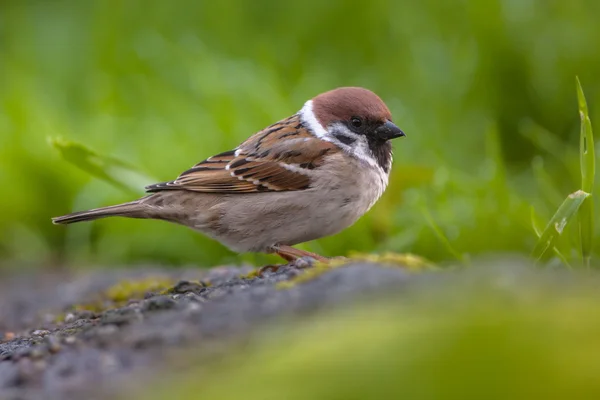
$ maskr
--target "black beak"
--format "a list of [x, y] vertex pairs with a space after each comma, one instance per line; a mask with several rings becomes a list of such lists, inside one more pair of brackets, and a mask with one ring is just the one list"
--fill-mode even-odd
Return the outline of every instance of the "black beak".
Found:
[[390, 121], [386, 121], [384, 124], [375, 129], [375, 131], [379, 138], [383, 140], [388, 140], [400, 137], [406, 136], [404, 132], [393, 123]]

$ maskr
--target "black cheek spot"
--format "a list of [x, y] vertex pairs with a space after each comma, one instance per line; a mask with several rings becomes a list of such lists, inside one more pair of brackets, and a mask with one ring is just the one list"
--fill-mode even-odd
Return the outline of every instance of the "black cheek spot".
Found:
[[334, 134], [333, 136], [342, 143], [348, 145], [350, 145], [356, 141], [356, 139], [342, 134]]

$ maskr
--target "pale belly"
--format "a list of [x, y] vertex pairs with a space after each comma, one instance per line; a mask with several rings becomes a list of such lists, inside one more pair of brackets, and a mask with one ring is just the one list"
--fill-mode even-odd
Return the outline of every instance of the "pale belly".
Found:
[[293, 245], [336, 234], [355, 223], [379, 198], [385, 189], [388, 177], [365, 170], [352, 176], [339, 179], [333, 179], [320, 187], [297, 192], [261, 193], [227, 196], [222, 203], [214, 206], [219, 213], [219, 229], [207, 231], [205, 227], [195, 227], [237, 252], [270, 252], [273, 245]]

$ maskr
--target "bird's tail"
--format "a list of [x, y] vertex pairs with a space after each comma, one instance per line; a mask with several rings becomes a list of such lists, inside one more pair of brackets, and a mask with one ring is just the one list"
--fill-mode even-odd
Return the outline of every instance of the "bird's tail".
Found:
[[131, 202], [112, 206], [105, 207], [84, 211], [76, 212], [58, 217], [52, 218], [52, 222], [55, 224], [69, 224], [84, 221], [89, 221], [101, 218], [116, 216], [135, 218], [143, 218], [145, 215], [144, 208], [146, 207], [141, 206], [139, 200]]

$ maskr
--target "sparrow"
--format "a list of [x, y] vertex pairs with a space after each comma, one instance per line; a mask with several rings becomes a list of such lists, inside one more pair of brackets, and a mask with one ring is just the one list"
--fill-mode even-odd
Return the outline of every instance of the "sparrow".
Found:
[[234, 149], [210, 157], [184, 172], [175, 180], [146, 186], [147, 196], [131, 202], [69, 214], [51, 219], [54, 224], [67, 224], [113, 216], [163, 220], [187, 226], [213, 238], [237, 253], [250, 252], [274, 253], [289, 261], [308, 256], [320, 261], [327, 261], [324, 257], [291, 246], [335, 234], [352, 225], [376, 203], [386, 189], [392, 164], [391, 139], [406, 136], [394, 123], [388, 107], [375, 93], [361, 87], [342, 87], [321, 94], [306, 102], [298, 112], [254, 134]]

